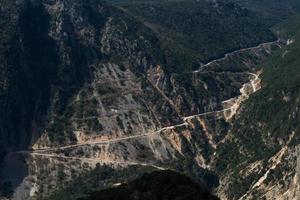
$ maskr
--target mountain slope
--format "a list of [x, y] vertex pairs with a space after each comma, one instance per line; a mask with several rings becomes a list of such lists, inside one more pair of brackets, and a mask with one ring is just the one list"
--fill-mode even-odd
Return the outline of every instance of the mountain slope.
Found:
[[250, 98], [243, 107], [240, 115], [230, 131], [228, 142], [219, 149], [215, 165], [222, 178], [227, 183], [220, 187], [220, 193], [224, 199], [259, 199], [263, 198], [272, 199], [299, 199], [299, 189], [296, 184], [299, 179], [299, 83], [299, 66], [300, 61], [299, 48], [299, 17], [294, 17], [278, 26], [275, 30], [288, 40], [288, 45], [284, 47], [260, 65], [264, 66], [263, 85], [262, 90]]
[[[194, 86], [189, 82], [185, 84], [190, 87], [184, 96], [190, 96], [187, 105], [176, 105], [184, 108], [174, 108], [173, 103], [161, 95], [159, 90], [153, 87], [154, 82], [149, 82], [145, 74], [149, 72], [151, 77], [155, 71], [146, 71], [160, 64], [165, 70], [163, 88], [171, 87], [171, 75], [167, 72], [175, 66], [181, 66], [176, 62], [169, 66], [167, 58], [157, 34], [120, 10], [97, 1], [76, 2], [60, 1], [53, 3], [27, 0], [17, 5], [10, 1], [2, 1], [0, 5], [3, 9], [1, 22], [7, 29], [1, 30], [2, 37], [1, 73], [1, 99], [3, 103], [1, 109], [1, 147], [8, 151], [12, 149], [22, 149], [37, 142], [42, 145], [51, 145], [51, 143], [73, 143], [86, 137], [80, 136], [82, 132], [92, 135], [108, 136], [115, 135], [119, 132], [130, 134], [146, 130], [152, 130], [158, 126], [170, 124], [179, 120], [179, 110], [195, 107], [195, 111], [201, 110], [203, 105], [208, 101], [205, 93], [194, 95], [200, 86]], [[258, 37], [253, 34], [253, 38], [244, 44], [242, 37], [240, 44], [247, 45], [253, 45], [268, 38], [273, 38], [272, 34], [263, 35]], [[224, 6], [225, 11], [236, 10], [236, 7]], [[260, 26], [255, 21], [246, 27]], [[132, 115], [139, 116], [139, 121], [133, 120]], [[236, 18], [241, 15], [237, 9]], [[209, 96], [215, 96], [220, 94], [214, 93]], [[136, 95], [131, 96], [132, 89]], [[262, 33], [268, 33], [262, 28]], [[150, 98], [150, 102], [143, 101]]]
[[267, 24], [271, 27], [272, 26], [300, 12], [300, 2], [296, 0], [230, 0], [250, 10], [258, 16]]
[[[70, 122], [66, 119], [73, 114], [69, 109], [70, 99], [74, 97], [84, 85], [91, 84], [94, 77], [96, 68], [109, 63], [117, 62], [121, 65], [125, 63], [121, 68], [125, 73], [129, 66], [135, 71], [143, 71], [146, 65], [151, 66], [150, 61], [156, 59], [155, 49], [159, 48], [159, 43], [149, 31], [131, 18], [124, 18], [121, 11], [106, 8], [103, 4], [98, 2], [72, 3], [68, 1], [57, 2], [54, 6], [50, 5], [45, 6], [41, 1], [32, 2], [26, 1], [17, 7], [11, 1], [1, 1], [12, 8], [14, 12], [7, 9], [5, 13], [14, 20], [20, 20], [12, 23], [5, 18], [1, 18], [2, 23], [8, 23], [14, 26], [14, 30], [6, 30], [11, 37], [16, 36], [11, 40], [2, 40], [13, 47], [2, 46], [12, 52], [14, 46], [19, 49], [14, 53], [8, 52], [1, 55], [5, 63], [9, 63], [11, 67], [3, 66], [3, 78], [10, 78], [3, 85], [3, 94], [1, 100], [8, 104], [0, 111], [4, 114], [1, 124], [5, 125], [1, 133], [3, 139], [11, 138], [10, 143], [25, 145], [39, 136], [46, 126], [46, 131], [53, 141], [74, 140], [73, 136], [68, 129]], [[75, 9], [80, 6], [81, 10], [77, 9], [83, 19], [78, 18], [75, 13], [63, 12], [63, 7]], [[120, 49], [118, 48], [118, 37], [124, 41], [133, 42]], [[130, 29], [126, 31], [126, 27], [117, 21], [121, 17], [130, 23]], [[102, 47], [94, 39], [103, 34], [112, 34], [102, 39]], [[120, 28], [120, 34], [113, 33], [114, 28]], [[93, 126], [101, 126], [95, 122], [88, 122]], [[138, 39], [140, 34], [148, 40]], [[110, 32], [99, 32], [105, 28]], [[10, 74], [4, 73], [7, 69], [11, 70]], [[102, 14], [97, 9], [103, 8]], [[109, 19], [114, 15], [115, 20]], [[4, 56], [10, 54], [9, 58]], [[110, 39], [114, 37], [115, 41]]]
[[[0, 63], [1, 71], [0, 140], [1, 156], [7, 154], [6, 160], [17, 155], [23, 156], [22, 165], [26, 162], [28, 174], [16, 186], [13, 198], [20, 199], [40, 199], [58, 189], [63, 184], [68, 185], [81, 174], [93, 170], [96, 166], [113, 168], [113, 176], [123, 169], [132, 166], [140, 168], [147, 167], [153, 169], [172, 169], [186, 172], [195, 179], [202, 180], [212, 188], [217, 187], [219, 182], [210, 165], [218, 146], [226, 137], [229, 125], [240, 103], [259, 88], [259, 72], [256, 64], [270, 55], [279, 45], [279, 41], [263, 42], [274, 39], [274, 35], [260, 23], [247, 11], [235, 5], [224, 3], [217, 7], [204, 1], [196, 3], [188, 1], [182, 8], [180, 4], [154, 4], [157, 9], [166, 10], [167, 5], [171, 6], [170, 14], [177, 17], [174, 25], [168, 19], [160, 25], [184, 35], [184, 40], [177, 40], [188, 46], [200, 38], [213, 34], [221, 40], [211, 44], [221, 50], [218, 54], [221, 58], [200, 66], [199, 60], [190, 67], [183, 66], [181, 57], [176, 54], [168, 54], [163, 38], [164, 32], [157, 32], [142, 19], [127, 10], [96, 0], [81, 1], [61, 0], [56, 1], [40, 0], [26, 0], [15, 3], [9, 0], [2, 0], [1, 5], [1, 13], [0, 24], [8, 29], [1, 29]], [[232, 46], [230, 40], [223, 44], [222, 32], [224, 28], [229, 33], [248, 30], [251, 34], [246, 37], [238, 34]], [[185, 25], [187, 17], [184, 13], [194, 6], [198, 8], [187, 15], [199, 14], [194, 20], [204, 23], [198, 26], [196, 22], [189, 24], [196, 28], [190, 31]], [[201, 58], [203, 62], [216, 56], [208, 57], [215, 49], [211, 46], [199, 44], [194, 50], [208, 53]], [[211, 20], [216, 26], [198, 35], [198, 31], [206, 27], [204, 20]], [[190, 55], [182, 48], [175, 48], [182, 55]], [[0, 187], [12, 181], [1, 178]], [[226, 51], [240, 49], [222, 56]], [[190, 32], [196, 37], [188, 40]], [[150, 14], [149, 19], [159, 21]], [[170, 55], [176, 59], [170, 63]], [[204, 13], [207, 7], [210, 13]], [[228, 22], [224, 16], [230, 17]], [[131, 171], [128, 177], [135, 173]], [[1, 174], [7, 175], [4, 170]]]
[[204, 63], [216, 58], [220, 57], [224, 54], [244, 47], [253, 46], [262, 42], [275, 40], [275, 36], [265, 27], [255, 15], [247, 10], [241, 8], [235, 4], [221, 1], [216, 4], [204, 0], [196, 1], [192, 0], [178, 1], [159, 1], [155, 0], [149, 1], [136, 1], [118, 0], [115, 4], [140, 20], [147, 26], [151, 28], [158, 36], [162, 43], [162, 46], [166, 55], [166, 59], [169, 70], [176, 71], [181, 71], [192, 68], [196, 69], [199, 63]]

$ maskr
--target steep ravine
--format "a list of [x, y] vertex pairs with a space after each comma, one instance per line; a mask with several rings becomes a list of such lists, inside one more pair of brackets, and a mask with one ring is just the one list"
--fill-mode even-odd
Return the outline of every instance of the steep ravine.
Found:
[[[120, 170], [131, 167], [157, 169], [165, 169], [172, 168], [176, 170], [189, 171], [198, 179], [204, 180], [203, 176], [208, 172], [214, 177], [213, 187], [217, 186], [215, 175], [211, 170], [211, 162], [219, 145], [227, 141], [228, 126], [235, 120], [235, 115], [241, 103], [260, 88], [260, 68], [255, 65], [270, 55], [274, 49], [278, 49], [280, 41], [265, 43], [261, 45], [232, 52], [219, 59], [202, 66], [195, 71], [174, 72], [168, 64], [160, 39], [154, 31], [135, 18], [117, 8], [97, 0], [77, 1], [65, 0], [51, 1], [41, 0], [33, 1], [29, 0], [19, 1], [15, 4], [8, 0], [3, 0], [0, 5], [5, 5], [5, 18], [0, 17], [0, 23], [4, 23], [12, 29], [8, 34], [4, 31], [0, 36], [9, 35], [1, 47], [0, 59], [6, 61], [0, 66], [9, 73], [1, 86], [1, 111], [6, 117], [0, 117], [1, 128], [0, 137], [2, 151], [10, 156], [23, 155], [28, 166], [28, 175], [19, 186], [13, 199], [39, 199], [58, 189], [62, 183], [67, 184], [80, 174], [90, 171], [96, 167], [102, 168], [109, 167], [117, 174]], [[6, 57], [8, 53], [18, 56], [16, 58]], [[16, 54], [10, 52], [17, 49]], [[13, 43], [12, 47], [5, 45]], [[1, 77], [7, 74], [1, 72]]]
[[[82, 141], [77, 144], [52, 148], [38, 149], [33, 152], [20, 152], [25, 154], [30, 153], [32, 156], [30, 160], [29, 165], [35, 169], [30, 176], [35, 177], [33, 182], [28, 182], [28, 177], [20, 187], [18, 194], [23, 193], [26, 187], [33, 187], [35, 192], [28, 192], [32, 199], [36, 194], [40, 194], [41, 184], [47, 187], [46, 191], [52, 191], [47, 183], [36, 183], [43, 175], [43, 171], [38, 170], [41, 166], [34, 164], [35, 159], [48, 159], [53, 160], [53, 164], [57, 162], [68, 163], [76, 162], [81, 163], [85, 163], [92, 168], [98, 163], [102, 165], [108, 165], [114, 168], [116, 167], [139, 166], [146, 166], [161, 170], [170, 166], [158, 164], [170, 160], [177, 160], [180, 156], [189, 157], [194, 157], [195, 162], [199, 167], [209, 169], [209, 157], [213, 156], [218, 144], [223, 143], [226, 135], [221, 136], [221, 138], [217, 138], [218, 130], [211, 129], [216, 125], [210, 125], [211, 120], [216, 119], [220, 120], [222, 117], [225, 121], [230, 121], [238, 109], [240, 104], [245, 100], [254, 92], [260, 89], [259, 76], [246, 72], [250, 82], [243, 84], [240, 90], [241, 94], [237, 97], [222, 102], [224, 107], [223, 109], [201, 113], [190, 116], [184, 117], [184, 123], [180, 124], [175, 124], [168, 127], [164, 127], [157, 131], [133, 136], [102, 139]], [[203, 150], [203, 146], [199, 146], [199, 140], [208, 140], [206, 145], [211, 145], [211, 152], [207, 154]], [[197, 136], [200, 132], [203, 138], [201, 139]], [[62, 163], [61, 167], [65, 168], [67, 166]], [[220, 123], [220, 121], [215, 121], [215, 123]], [[186, 151], [187, 147], [191, 150]], [[67, 170], [63, 173], [68, 174]], [[238, 74], [243, 75], [240, 71]], [[54, 186], [56, 181], [53, 181]]]
[[299, 189], [298, 185], [299, 177], [299, 122], [299, 47], [299, 17], [296, 16], [279, 25], [276, 30], [279, 34], [286, 38], [286, 44], [281, 46], [279, 50], [274, 53], [261, 64], [265, 67], [262, 76], [262, 90], [253, 96], [242, 106], [238, 115], [228, 134], [227, 142], [220, 146], [216, 154], [216, 158], [213, 165], [220, 175], [221, 180], [221, 184], [218, 190], [219, 196], [223, 199], [271, 199], [269, 200], [285, 199], [290, 200], [299, 199]]

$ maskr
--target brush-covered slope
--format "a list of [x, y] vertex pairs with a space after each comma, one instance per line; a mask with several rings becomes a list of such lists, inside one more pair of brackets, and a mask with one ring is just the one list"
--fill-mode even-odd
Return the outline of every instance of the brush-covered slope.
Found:
[[[189, 88], [184, 96], [188, 96], [187, 105], [182, 105], [177, 109], [164, 99], [145, 75], [157, 73], [150, 69], [159, 65], [165, 70], [165, 89], [171, 84], [170, 76], [167, 72], [178, 66], [184, 67], [180, 61], [168, 62], [169, 58], [181, 61], [181, 57], [174, 54], [169, 55], [167, 49], [176, 50], [181, 55], [193, 55], [177, 45], [182, 42], [183, 46], [190, 44], [195, 44], [194, 52], [207, 60], [206, 53], [211, 58], [242, 46], [251, 46], [266, 40], [273, 39], [273, 35], [261, 26], [247, 11], [230, 4], [225, 4], [219, 7], [203, 2], [160, 4], [156, 2], [153, 6], [160, 15], [154, 15], [149, 6], [137, 4], [137, 8], [144, 8], [146, 17], [156, 22], [161, 18], [161, 26], [167, 28], [167, 32], [175, 30], [176, 48], [164, 43], [165, 32], [155, 32], [147, 26], [123, 11], [100, 1], [70, 1], [66, 0], [54, 1], [13, 1], [3, 0], [1, 4], [1, 27], [5, 27], [1, 32], [1, 86], [0, 90], [1, 100], [0, 120], [1, 128], [0, 137], [2, 152], [14, 149], [22, 149], [37, 142], [45, 146], [54, 143], [72, 143], [87, 138], [80, 133], [104, 136], [109, 136], [121, 134], [135, 134], [144, 130], [151, 130], [155, 127], [173, 123], [178, 121], [179, 110], [186, 112], [189, 107], [195, 107], [195, 112], [203, 109], [209, 98], [215, 98], [218, 89], [207, 98], [207, 93], [196, 94], [204, 88], [200, 85], [191, 85], [191, 81], [184, 84]], [[227, 28], [225, 32], [234, 37], [234, 42], [230, 41], [224, 42], [225, 38], [221, 37]], [[212, 29], [204, 29], [206, 23], [214, 24]], [[248, 36], [234, 36], [242, 31]], [[177, 33], [184, 36], [182, 40], [176, 37]], [[171, 8], [164, 16], [163, 13], [167, 7]], [[213, 55], [216, 49], [222, 49], [219, 53]], [[134, 13], [135, 4], [129, 6]], [[213, 34], [217, 34], [209, 39], [204, 39]], [[178, 76], [178, 81], [186, 79]], [[187, 12], [192, 7], [198, 8]], [[189, 19], [194, 15], [199, 17]], [[170, 20], [176, 16], [175, 21]]]
[[[23, 148], [33, 143], [45, 132], [50, 141], [61, 143], [76, 140], [73, 130], [88, 128], [87, 132], [98, 131], [104, 129], [97, 119], [89, 118], [91, 114], [98, 112], [97, 107], [105, 107], [106, 111], [103, 115], [109, 116], [114, 114], [112, 102], [121, 107], [123, 103], [131, 110], [138, 109], [136, 103], [120, 102], [115, 96], [125, 96], [131, 86], [138, 94], [141, 83], [135, 74], [140, 72], [144, 73], [147, 68], [160, 62], [160, 45], [154, 34], [138, 22], [122, 12], [99, 1], [35, 1], [25, 0], [17, 3], [13, 1], [1, 1], [1, 27], [6, 27], [1, 32], [1, 117], [0, 121], [1, 127], [1, 147], [10, 149], [17, 148]], [[97, 99], [93, 98], [93, 93], [101, 95], [103, 105], [99, 105]], [[114, 98], [114, 102], [110, 101]]]
[[270, 26], [271, 26], [283, 20], [288, 18], [293, 15], [300, 12], [300, 2], [297, 0], [230, 0], [250, 10], [254, 13], [263, 21]]
[[224, 1], [219, 1], [216, 3], [204, 0], [183, 0], [159, 1], [155, 0], [149, 1], [139, 1], [117, 0], [115, 4], [140, 20], [157, 34], [162, 44], [163, 49], [166, 54], [166, 60], [170, 70], [179, 71], [197, 67], [200, 63], [204, 63], [210, 60], [220, 57], [224, 54], [231, 51], [256, 44], [266, 41], [276, 40], [274, 36], [254, 14], [232, 3]]
[[251, 97], [242, 107], [241, 113], [231, 129], [227, 142], [218, 150], [215, 166], [221, 177], [223, 183], [219, 189], [219, 192], [224, 199], [257, 199], [300, 199], [298, 186], [299, 178], [299, 143], [300, 139], [299, 126], [300, 87], [299, 83], [300, 61], [300, 34], [299, 17], [295, 17], [279, 25], [275, 29], [280, 35], [288, 40], [287, 45], [261, 64], [264, 70], [263, 77], [263, 86], [261, 91]]
[[[19, 1], [1, 0], [0, 59], [0, 144], [1, 156], [8, 152], [31, 148], [36, 151], [24, 152], [28, 168], [28, 176], [19, 184], [15, 195], [22, 199], [39, 199], [58, 189], [60, 185], [69, 183], [83, 172], [90, 171], [98, 164], [107, 165], [114, 169], [125, 168], [132, 165], [161, 169], [165, 167], [190, 172], [194, 178], [201, 179], [208, 172], [212, 188], [218, 186], [218, 180], [209, 169], [209, 164], [218, 144], [226, 137], [228, 122], [223, 112], [211, 112], [224, 109], [223, 101], [240, 96], [240, 90], [253, 76], [248, 73], [257, 71], [255, 64], [269, 55], [273, 48], [279, 48], [274, 43], [264, 44], [257, 47], [234, 52], [196, 71], [191, 71], [192, 66], [199, 67], [200, 63], [235, 49], [256, 45], [267, 40], [273, 40], [274, 36], [251, 13], [233, 4], [223, 3], [219, 5], [207, 3], [206, 1], [164, 4], [154, 3], [155, 9], [159, 11], [160, 20], [147, 9], [142, 12], [145, 16], [140, 15], [133, 5], [140, 6], [144, 10], [143, 4], [130, 4], [113, 6], [98, 0], [27, 0]], [[164, 31], [157, 31], [149, 22], [156, 23]], [[190, 48], [197, 54], [196, 63]], [[165, 43], [169, 37], [176, 42]], [[254, 89], [250, 86], [249, 94]], [[183, 59], [191, 54], [191, 58]]]

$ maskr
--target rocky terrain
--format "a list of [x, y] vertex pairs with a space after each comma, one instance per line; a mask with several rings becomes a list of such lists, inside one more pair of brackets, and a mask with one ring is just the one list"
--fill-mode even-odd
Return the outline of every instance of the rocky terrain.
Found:
[[[266, 124], [252, 119], [263, 105], [256, 109], [253, 97], [262, 96], [265, 86], [260, 79], [270, 73], [266, 60], [279, 56], [288, 58], [290, 49], [282, 52], [296, 40], [281, 36], [279, 40], [248, 11], [232, 3], [219, 4], [203, 1], [184, 4], [184, 9], [179, 12], [177, 3], [154, 3], [150, 13], [148, 5], [114, 1], [113, 5], [97, 0], [80, 1], [62, 0], [29, 0], [17, 1], [1, 0], [0, 25], [5, 29], [0, 29], [0, 114], [0, 152], [4, 177], [0, 182], [2, 195], [14, 199], [74, 199], [87, 197], [91, 192], [131, 180], [147, 171], [172, 169], [182, 172], [205, 184], [223, 199], [254, 198], [261, 193], [271, 199], [278, 195], [291, 197], [298, 192], [296, 183], [298, 179], [297, 172], [285, 179], [292, 186], [283, 194], [279, 185], [265, 191], [263, 185], [277, 167], [297, 167], [298, 146], [289, 147], [295, 142], [296, 129], [289, 129], [290, 134], [281, 138], [267, 137], [256, 140], [256, 129], [262, 128], [262, 135], [269, 134]], [[27, 172], [12, 180], [4, 175], [16, 159]], [[194, 6], [210, 11], [193, 11], [189, 14], [196, 14], [188, 27], [184, 26], [187, 22], [181, 12]], [[173, 7], [167, 14], [178, 17], [178, 21], [157, 20], [167, 6]], [[189, 43], [208, 36], [214, 30], [215, 41], [209, 40], [195, 44], [192, 49], [187, 49]], [[284, 90], [280, 92], [284, 102], [291, 102], [291, 94]], [[165, 37], [175, 32], [174, 42], [165, 43]], [[205, 29], [208, 18], [215, 26], [212, 31]], [[246, 142], [241, 133], [247, 133], [252, 142]], [[291, 159], [287, 166], [281, 166], [282, 159]], [[193, 20], [204, 22], [190, 31], [194, 25]], [[232, 34], [238, 30], [247, 34]], [[189, 57], [191, 51], [200, 52]], [[225, 16], [232, 20], [221, 20]], [[223, 28], [230, 35], [223, 34]], [[296, 113], [289, 117], [296, 118]], [[140, 8], [139, 12], [133, 8]], [[209, 46], [204, 46], [209, 41]]]
[[[218, 103], [216, 107], [211, 107], [212, 111], [205, 112], [183, 117], [182, 122], [175, 123], [157, 130], [142, 134], [127, 136], [121, 136], [114, 138], [98, 138], [94, 137], [87, 140], [79, 141], [75, 144], [57, 147], [42, 147], [36, 144], [39, 148], [32, 152], [28, 161], [30, 170], [30, 174], [18, 189], [15, 197], [18, 198], [18, 194], [26, 194], [26, 188], [32, 188], [27, 193], [31, 198], [38, 194], [49, 191], [61, 180], [68, 181], [67, 177], [72, 178], [76, 173], [92, 169], [98, 164], [108, 165], [114, 168], [133, 166], [143, 166], [152, 168], [157, 170], [186, 168], [187, 164], [179, 162], [184, 158], [189, 158], [196, 168], [211, 170], [210, 161], [214, 156], [219, 144], [222, 144], [226, 138], [227, 128], [238, 109], [240, 104], [249, 97], [249, 95], [260, 89], [259, 74], [257, 75], [246, 72], [213, 72], [213, 66], [214, 62], [212, 62], [210, 71], [207, 73], [226, 74], [240, 76], [238, 80], [242, 81], [251, 80], [241, 85], [240, 95]], [[260, 52], [265, 52], [273, 48], [278, 48], [276, 42], [263, 45], [246, 50], [249, 55], [253, 54], [263, 56]], [[228, 59], [233, 55], [237, 58], [240, 52], [236, 52], [224, 58], [219, 59], [217, 62], [222, 62]], [[202, 73], [206, 74], [205, 69], [210, 65], [202, 66], [201, 72], [197, 70], [190, 74], [195, 74]], [[45, 177], [45, 174], [54, 174]], [[171, 163], [177, 163], [175, 166]]]
[[279, 32], [282, 38], [287, 38], [287, 43], [277, 52], [263, 63], [265, 67], [264, 75], [262, 81], [262, 90], [251, 98], [241, 109], [242, 111], [229, 133], [227, 144], [219, 148], [219, 152], [217, 153], [215, 167], [222, 174], [228, 174], [222, 176], [223, 184], [218, 188], [221, 199], [299, 199], [299, 193], [298, 183], [299, 173], [298, 168], [299, 162], [298, 105], [298, 81], [299, 54], [299, 45], [297, 41], [299, 40], [299, 16], [290, 19], [282, 23], [275, 27], [275, 31]]

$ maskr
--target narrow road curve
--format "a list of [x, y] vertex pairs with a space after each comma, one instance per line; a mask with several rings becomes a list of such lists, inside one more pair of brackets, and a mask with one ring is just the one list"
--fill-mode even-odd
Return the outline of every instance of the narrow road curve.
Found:
[[200, 67], [198, 70], [193, 71], [193, 73], [197, 73], [201, 72], [202, 68], [206, 67], [210, 65], [219, 61], [225, 60], [226, 59], [230, 56], [235, 54], [238, 53], [251, 50], [260, 48], [266, 45], [270, 45], [275, 44], [281, 41], [280, 40], [280, 39], [275, 40], [277, 41], [273, 41], [259, 44], [259, 45], [252, 47], [245, 48], [241, 49], [225, 54], [224, 57], [213, 60], [209, 62], [208, 63], [201, 66]]

